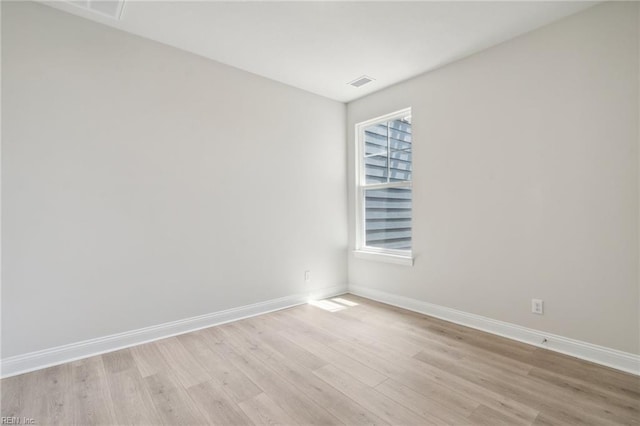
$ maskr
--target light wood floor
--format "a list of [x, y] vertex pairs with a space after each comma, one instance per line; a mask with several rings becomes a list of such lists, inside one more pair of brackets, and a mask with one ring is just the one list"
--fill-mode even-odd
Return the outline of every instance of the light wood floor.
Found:
[[332, 312], [317, 306], [305, 305], [2, 380], [2, 416], [32, 417], [39, 424], [87, 425], [92, 424], [355, 424], [421, 425], [425, 424], [484, 425], [555, 424], [640, 425], [640, 381], [638, 377], [509, 340], [350, 295], [324, 307], [343, 309]]

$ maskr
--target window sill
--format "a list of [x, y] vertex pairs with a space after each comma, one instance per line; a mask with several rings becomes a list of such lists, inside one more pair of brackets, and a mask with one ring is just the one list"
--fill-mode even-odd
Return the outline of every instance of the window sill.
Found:
[[413, 257], [386, 253], [373, 252], [360, 250], [354, 250], [353, 252], [355, 257], [366, 260], [377, 261], [396, 264], [408, 266], [413, 266]]

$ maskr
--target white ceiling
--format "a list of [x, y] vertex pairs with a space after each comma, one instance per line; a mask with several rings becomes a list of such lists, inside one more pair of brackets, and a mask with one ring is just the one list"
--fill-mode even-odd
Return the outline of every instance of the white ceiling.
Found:
[[[63, 2], [45, 2], [51, 6], [150, 39], [336, 100], [347, 102], [419, 74], [436, 68], [592, 6], [594, 2], [477, 2], [288, 2], [138, 1], [126, 0], [120, 21], [102, 16]], [[375, 81], [359, 88], [350, 87], [347, 83], [363, 75], [374, 77]]]

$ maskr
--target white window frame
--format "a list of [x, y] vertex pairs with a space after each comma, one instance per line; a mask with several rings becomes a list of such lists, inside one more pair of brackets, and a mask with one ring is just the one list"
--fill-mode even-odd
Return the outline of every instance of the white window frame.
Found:
[[[366, 246], [365, 234], [365, 190], [391, 188], [412, 188], [412, 180], [408, 181], [368, 184], [366, 183], [364, 155], [365, 149], [365, 128], [373, 125], [406, 117], [413, 113], [411, 107], [397, 111], [356, 124], [355, 129], [355, 155], [356, 159], [355, 194], [356, 229], [355, 236], [355, 246], [354, 255], [359, 258], [413, 266], [413, 250], [406, 250], [388, 249]], [[413, 222], [413, 211], [412, 213], [412, 224]]]

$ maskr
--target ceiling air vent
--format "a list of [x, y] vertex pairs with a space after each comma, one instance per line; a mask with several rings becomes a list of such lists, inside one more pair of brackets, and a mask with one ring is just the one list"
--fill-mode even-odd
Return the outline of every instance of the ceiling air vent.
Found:
[[119, 20], [121, 19], [122, 12], [124, 5], [124, 0], [69, 0], [68, 3], [80, 8], [108, 17]]
[[375, 80], [374, 79], [370, 77], [366, 76], [362, 76], [348, 83], [348, 84], [354, 87], [358, 88], [371, 82]]

